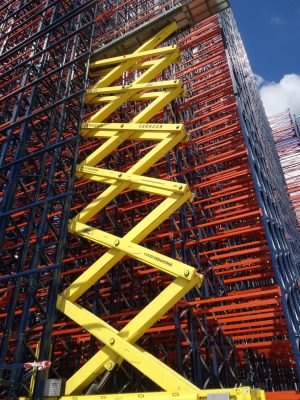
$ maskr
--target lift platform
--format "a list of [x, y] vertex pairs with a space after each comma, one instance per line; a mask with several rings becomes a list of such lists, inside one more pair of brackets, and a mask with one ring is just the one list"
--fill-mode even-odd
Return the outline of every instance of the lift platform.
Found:
[[92, 60], [114, 57], [123, 54], [127, 54], [134, 51], [146, 41], [162, 29], [173, 22], [175, 22], [179, 30], [185, 29], [192, 26], [217, 13], [229, 7], [229, 0], [190, 0], [177, 2], [175, 0], [173, 7], [169, 10], [164, 12], [159, 16], [143, 24], [135, 29], [129, 31], [124, 35], [93, 51]]

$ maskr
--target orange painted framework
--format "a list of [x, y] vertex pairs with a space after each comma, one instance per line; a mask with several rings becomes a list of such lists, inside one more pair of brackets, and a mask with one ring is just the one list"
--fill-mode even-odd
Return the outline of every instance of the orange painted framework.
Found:
[[[265, 367], [264, 373], [274, 373], [273, 381], [269, 385], [279, 389], [287, 379], [295, 381], [293, 356], [281, 301], [281, 290], [275, 282], [274, 272], [262, 220], [262, 211], [259, 207], [249, 165], [248, 152], [242, 135], [236, 97], [223, 39], [221, 24], [216, 16], [189, 30], [181, 33], [168, 44], [178, 44], [183, 54], [180, 66], [172, 67], [165, 73], [167, 77], [182, 80], [186, 90], [185, 99], [175, 102], [154, 118], [152, 122], [184, 122], [190, 134], [190, 141], [179, 146], [164, 159], [157, 162], [151, 171], [153, 177], [165, 178], [189, 184], [196, 197], [192, 205], [184, 207], [143, 241], [144, 245], [181, 260], [195, 267], [207, 277], [202, 291], [194, 291], [173, 310], [164, 316], [148, 332], [143, 345], [163, 360], [188, 375], [190, 379], [207, 381], [207, 386], [213, 385], [216, 378], [220, 382], [246, 376], [250, 369]], [[146, 302], [170, 283], [170, 279], [141, 263], [133, 263], [125, 258], [118, 271], [102, 278], [81, 300], [87, 307], [121, 330]], [[84, 364], [89, 354], [97, 351], [102, 346], [78, 326], [60, 316], [53, 327], [53, 365], [62, 376], [75, 366]], [[137, 195], [128, 190], [122, 193], [117, 203], [110, 204], [93, 222], [95, 226], [110, 228], [112, 233], [123, 235], [152, 210], [160, 199], [151, 195]], [[101, 246], [70, 236], [61, 277], [65, 287], [105, 251]], [[99, 42], [108, 42], [123, 29], [141, 24], [144, 16], [122, 25], [121, 16], [126, 7], [134, 7], [134, 1], [126, 1], [123, 6], [112, 7], [98, 16], [100, 27]], [[111, 168], [127, 170], [154, 145], [150, 140], [138, 145], [129, 141], [102, 164]], [[71, 211], [76, 213], [103, 189], [98, 184], [87, 181], [77, 181]], [[24, 228], [26, 211], [20, 211], [14, 218], [14, 225], [9, 226], [9, 237], [5, 246], [22, 247], [22, 239], [11, 240], [15, 232]], [[5, 321], [13, 287], [1, 288], [1, 319]], [[130, 120], [139, 107], [129, 103], [115, 114], [113, 122], [125, 119]], [[81, 160], [99, 145], [99, 140], [86, 139], [81, 142], [80, 154]], [[47, 294], [42, 285], [36, 294], [41, 304], [30, 307], [30, 315], [38, 315], [40, 305], [44, 305]], [[30, 346], [33, 351], [43, 330], [37, 325], [28, 335]], [[294, 392], [268, 394], [268, 399], [298, 399], [299, 395]], [[63, 211], [53, 209], [47, 218], [54, 224]], [[198, 379], [195, 372], [200, 365], [207, 374]], [[56, 173], [56, 180], [63, 185], [65, 181], [64, 173]], [[55, 244], [55, 229], [44, 238]], [[34, 191], [33, 181], [25, 187], [28, 194]], [[20, 190], [15, 196], [22, 204], [24, 192]], [[100, 31], [111, 20], [112, 30]], [[23, 310], [21, 306], [14, 316], [20, 318]], [[32, 246], [37, 240], [37, 233], [30, 238]], [[153, 7], [147, 11], [154, 13], [161, 12]], [[214, 367], [214, 361], [218, 364], [218, 377]], [[34, 167], [27, 165], [28, 176]], [[160, 5], [160, 10], [165, 10], [166, 2]], [[130, 75], [123, 77], [123, 82], [131, 79]], [[31, 151], [37, 150], [33, 140]], [[120, 20], [116, 27], [116, 14]], [[12, 334], [10, 344], [16, 340]], [[42, 279], [52, 279], [45, 274]], [[26, 295], [19, 299], [21, 305]], [[51, 158], [46, 162], [51, 165]]]

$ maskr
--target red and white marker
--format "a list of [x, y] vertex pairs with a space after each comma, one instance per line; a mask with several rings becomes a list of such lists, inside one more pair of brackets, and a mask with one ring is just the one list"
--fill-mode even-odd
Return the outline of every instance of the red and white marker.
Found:
[[46, 361], [28, 362], [24, 364], [24, 368], [27, 370], [30, 370], [32, 368], [37, 368], [39, 370], [44, 370], [49, 369], [51, 365], [51, 361], [45, 360]]

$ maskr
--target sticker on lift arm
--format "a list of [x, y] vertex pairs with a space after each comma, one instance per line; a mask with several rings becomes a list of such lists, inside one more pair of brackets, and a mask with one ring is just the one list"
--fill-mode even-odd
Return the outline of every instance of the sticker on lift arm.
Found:
[[217, 393], [219, 394], [215, 393], [217, 394], [208, 394], [207, 396], [207, 400], [230, 400], [230, 394], [228, 393]]

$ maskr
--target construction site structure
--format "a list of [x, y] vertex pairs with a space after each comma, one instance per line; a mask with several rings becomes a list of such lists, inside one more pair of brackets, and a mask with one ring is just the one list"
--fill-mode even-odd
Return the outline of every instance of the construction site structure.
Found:
[[286, 190], [284, 177], [270, 129], [232, 13], [226, 1], [162, 1], [8, 0], [0, 7], [1, 140], [1, 306], [0, 399], [86, 399], [180, 398], [184, 400], [256, 400], [299, 399], [297, 392], [300, 380], [299, 325], [299, 232]]
[[280, 161], [284, 174], [293, 210], [295, 212], [298, 226], [298, 230], [300, 230], [300, 128], [299, 116], [292, 116], [289, 110], [284, 111], [284, 112], [273, 115], [267, 119], [269, 120]]

